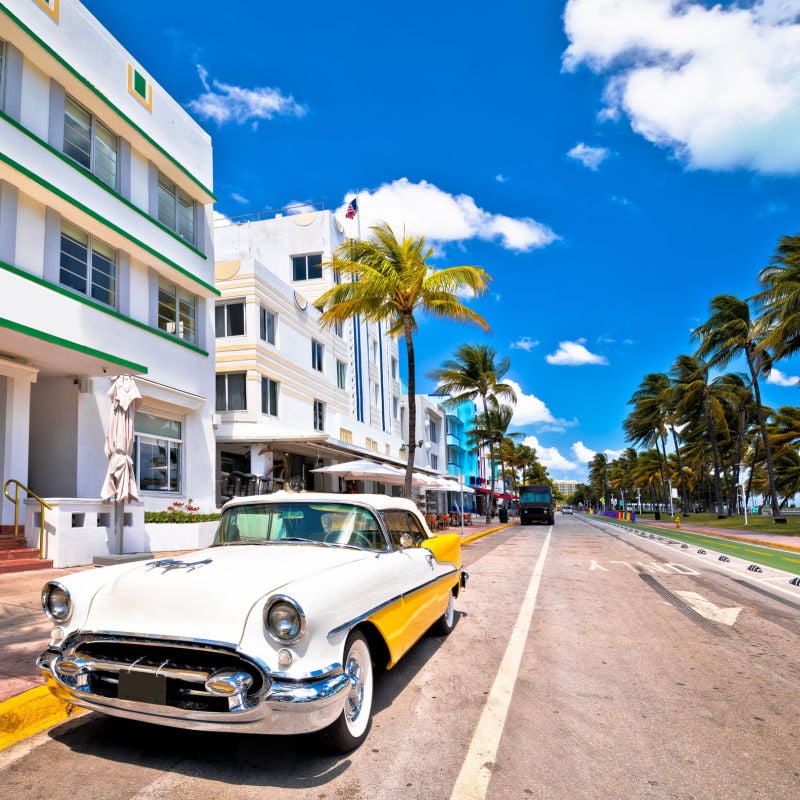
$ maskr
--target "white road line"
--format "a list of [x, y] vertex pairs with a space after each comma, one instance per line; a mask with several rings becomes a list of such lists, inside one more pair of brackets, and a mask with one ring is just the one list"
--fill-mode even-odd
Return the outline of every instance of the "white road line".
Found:
[[451, 800], [484, 800], [488, 786], [514, 688], [533, 615], [537, 596], [552, 531], [550, 527], [535, 566], [533, 574], [496, 677], [452, 793]]

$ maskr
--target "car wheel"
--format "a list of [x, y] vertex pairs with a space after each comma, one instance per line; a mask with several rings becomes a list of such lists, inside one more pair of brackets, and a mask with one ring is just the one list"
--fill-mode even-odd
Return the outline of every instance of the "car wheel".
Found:
[[373, 675], [370, 649], [366, 638], [360, 631], [353, 631], [345, 643], [343, 664], [345, 673], [350, 679], [350, 686], [346, 694], [343, 711], [335, 722], [319, 733], [323, 746], [331, 752], [346, 753], [355, 749], [365, 740], [370, 726], [373, 700]]
[[444, 636], [450, 634], [455, 625], [455, 611], [454, 596], [451, 591], [449, 594], [447, 606], [444, 613], [434, 624], [431, 629], [434, 634]]

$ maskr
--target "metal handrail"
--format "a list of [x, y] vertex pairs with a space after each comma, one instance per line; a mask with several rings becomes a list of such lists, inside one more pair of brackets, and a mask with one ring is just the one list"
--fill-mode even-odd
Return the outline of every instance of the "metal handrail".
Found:
[[[44, 508], [51, 510], [53, 507], [36, 494], [30, 489], [19, 481], [15, 479], [8, 479], [4, 485], [3, 491], [5, 496], [14, 504], [14, 537], [19, 536], [19, 497], [20, 489], [26, 492], [28, 496], [39, 502], [41, 508], [40, 519], [39, 552], [39, 558], [44, 560], [44, 539], [45, 521]], [[15, 492], [13, 498], [9, 493], [9, 485], [15, 484]]]

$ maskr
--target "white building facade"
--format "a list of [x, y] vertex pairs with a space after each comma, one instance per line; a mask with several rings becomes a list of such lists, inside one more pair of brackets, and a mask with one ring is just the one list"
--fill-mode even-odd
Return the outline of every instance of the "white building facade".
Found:
[[217, 427], [219, 498], [275, 488], [345, 490], [338, 478], [312, 473], [314, 468], [362, 457], [402, 465], [401, 394], [397, 339], [386, 335], [385, 326], [352, 319], [333, 329], [322, 328], [315, 302], [338, 279], [326, 264], [345, 239], [342, 225], [329, 210], [318, 210], [244, 222], [217, 220], [215, 232], [216, 285], [222, 294], [216, 305]]
[[[163, 509], [175, 500], [192, 498], [203, 511], [214, 509], [214, 310], [212, 210], [212, 151], [210, 138], [81, 4], [73, 0], [4, 0], [0, 5], [0, 485], [13, 478], [44, 498], [99, 498], [107, 465], [103, 444], [110, 416], [109, 388], [115, 375], [133, 375], [143, 398], [136, 420], [135, 465], [144, 508]], [[3, 502], [1, 524], [13, 522], [13, 507]]]

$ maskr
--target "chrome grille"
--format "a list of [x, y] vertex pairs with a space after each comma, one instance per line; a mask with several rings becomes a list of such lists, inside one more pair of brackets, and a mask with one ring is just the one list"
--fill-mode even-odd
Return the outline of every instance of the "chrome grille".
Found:
[[61, 647], [61, 657], [54, 666], [59, 679], [75, 689], [98, 697], [154, 703], [185, 710], [224, 713], [232, 710], [231, 698], [206, 691], [205, 682], [212, 674], [222, 671], [246, 673], [253, 678], [247, 692], [248, 699], [257, 696], [267, 688], [269, 679], [255, 663], [224, 646], [155, 639], [83, 634]]

